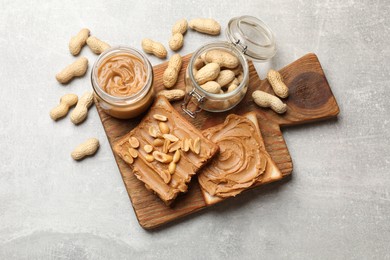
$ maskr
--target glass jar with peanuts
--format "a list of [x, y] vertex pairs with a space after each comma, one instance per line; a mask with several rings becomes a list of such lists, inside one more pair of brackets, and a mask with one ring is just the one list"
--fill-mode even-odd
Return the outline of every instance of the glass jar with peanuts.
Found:
[[153, 79], [153, 69], [147, 57], [141, 52], [133, 48], [120, 46], [111, 48], [103, 52], [98, 58], [92, 67], [91, 76], [91, 80], [95, 95], [100, 107], [108, 114], [114, 117], [122, 119], [134, 118], [147, 110], [152, 103], [154, 96], [154, 92], [152, 87]]
[[266, 24], [257, 18], [250, 16], [242, 16], [231, 19], [226, 30], [227, 42], [215, 42], [207, 44], [199, 48], [192, 56], [187, 68], [185, 81], [187, 94], [182, 104], [183, 111], [195, 119], [197, 113], [203, 110], [211, 112], [223, 112], [231, 109], [237, 105], [243, 98], [246, 94], [249, 82], [249, 71], [248, 60], [260, 62], [269, 60], [276, 54], [276, 45], [274, 36], [272, 32]]

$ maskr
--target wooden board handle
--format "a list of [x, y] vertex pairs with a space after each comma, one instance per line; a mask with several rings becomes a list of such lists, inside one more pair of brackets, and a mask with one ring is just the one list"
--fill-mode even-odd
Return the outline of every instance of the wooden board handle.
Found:
[[[277, 124], [281, 126], [296, 125], [337, 116], [339, 112], [339, 108], [331, 90], [320, 63], [316, 55], [312, 53], [310, 53], [283, 68], [279, 71], [283, 77], [285, 83], [289, 88], [289, 98], [282, 100], [288, 105], [288, 109], [286, 113], [280, 116], [276, 117], [269, 115], [264, 116], [275, 119]], [[267, 79], [261, 81], [259, 89], [270, 93], [274, 93]]]

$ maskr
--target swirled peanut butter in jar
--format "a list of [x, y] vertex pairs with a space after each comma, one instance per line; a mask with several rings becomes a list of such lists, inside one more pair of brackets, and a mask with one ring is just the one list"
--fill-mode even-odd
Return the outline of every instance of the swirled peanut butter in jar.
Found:
[[121, 53], [113, 56], [109, 57], [102, 61], [98, 68], [98, 82], [99, 84], [105, 92], [113, 96], [121, 97], [125, 97], [133, 95], [140, 91], [145, 84], [147, 80], [147, 69], [143, 61], [138, 57], [132, 54], [125, 53]]
[[116, 47], [108, 50], [101, 54], [93, 66], [91, 76], [92, 84], [98, 101], [100, 106], [105, 112], [114, 117], [123, 119], [136, 117], [147, 109], [152, 103], [154, 95], [152, 87], [153, 79], [153, 71], [149, 61], [143, 54], [135, 49], [126, 47]]

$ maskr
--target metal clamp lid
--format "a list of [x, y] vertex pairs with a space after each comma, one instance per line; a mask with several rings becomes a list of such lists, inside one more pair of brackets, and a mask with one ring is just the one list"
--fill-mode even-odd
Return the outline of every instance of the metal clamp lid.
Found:
[[[185, 97], [185, 99], [183, 103], [181, 105], [182, 110], [192, 118], [195, 118], [197, 113], [198, 113], [201, 111], [202, 111], [201, 105], [203, 102], [205, 97], [196, 92], [195, 89], [192, 89]], [[188, 107], [188, 106], [190, 102], [194, 97], [195, 99], [195, 103], [194, 101], [192, 102], [196, 105], [195, 106], [194, 110], [190, 110]]]
[[226, 34], [229, 41], [237, 48], [241, 50], [247, 58], [251, 59], [255, 61], [265, 61], [271, 59], [276, 53], [276, 44], [274, 36], [272, 32], [268, 26], [262, 21], [257, 18], [250, 16], [240, 16], [242, 17], [237, 17], [230, 20], [226, 29]]

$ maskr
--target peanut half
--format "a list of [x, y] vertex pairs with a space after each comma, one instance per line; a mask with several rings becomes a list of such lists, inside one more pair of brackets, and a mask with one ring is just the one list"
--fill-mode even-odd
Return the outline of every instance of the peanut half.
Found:
[[91, 138], [89, 139], [83, 143], [77, 146], [71, 154], [71, 157], [75, 160], [80, 160], [87, 156], [92, 155], [97, 151], [99, 147], [99, 143], [98, 139], [94, 138]]
[[153, 118], [159, 121], [165, 122], [169, 119], [165, 116], [160, 114], [155, 114], [154, 113]]
[[176, 84], [180, 70], [182, 66], [182, 57], [178, 54], [174, 54], [170, 59], [168, 63], [168, 66], [164, 72], [163, 77], [163, 85], [167, 88], [171, 88]]
[[79, 100], [75, 108], [72, 112], [70, 116], [72, 123], [77, 124], [78, 124], [84, 121], [86, 118], [88, 114], [88, 108], [92, 105], [94, 96], [92, 92], [87, 92], [83, 94]]
[[167, 124], [163, 122], [159, 122], [158, 125], [160, 130], [163, 135], [165, 134], [169, 134], [170, 130]]
[[181, 148], [182, 143], [179, 139], [179, 141], [173, 143], [169, 145], [168, 150], [170, 152], [175, 152]]
[[285, 104], [277, 97], [260, 90], [257, 90], [252, 93], [252, 97], [254, 101], [258, 106], [266, 108], [269, 107], [274, 111], [277, 113], [281, 114], [287, 111], [287, 105]]
[[144, 145], [144, 151], [147, 153], [151, 153], [153, 150], [153, 146], [146, 144], [148, 145]]
[[213, 35], [219, 35], [221, 30], [221, 27], [219, 23], [213, 19], [202, 18], [198, 18], [196, 19], [192, 19], [189, 23], [189, 27], [192, 29], [202, 33]]
[[164, 142], [164, 140], [160, 139], [154, 139], [153, 142], [153, 146], [155, 147], [159, 147], [163, 146]]
[[131, 157], [135, 159], [136, 158], [138, 157], [138, 151], [135, 149], [131, 147], [128, 149], [128, 151]]
[[74, 62], [66, 67], [60, 72], [56, 74], [56, 78], [59, 83], [65, 84], [72, 80], [74, 77], [78, 77], [83, 76], [86, 72], [88, 68], [88, 62], [87, 58], [83, 57], [81, 57]]
[[164, 142], [162, 149], [163, 154], [164, 153], [168, 153], [170, 144], [171, 144], [171, 141], [169, 139], [165, 139]]
[[189, 139], [184, 139], [184, 141], [182, 143], [182, 149], [184, 152], [188, 152], [190, 148], [190, 144], [191, 140]]
[[176, 150], [173, 157], [173, 161], [174, 163], [178, 163], [181, 157], [181, 153], [180, 150]]
[[153, 155], [148, 154], [146, 155], [145, 156], [145, 160], [149, 162], [153, 162], [154, 160], [154, 159]]
[[55, 121], [67, 115], [68, 112], [70, 107], [75, 106], [78, 100], [78, 99], [77, 95], [73, 94], [67, 94], [63, 96], [62, 96], [60, 100], [60, 104], [56, 107], [51, 110], [50, 113], [50, 117]]
[[86, 42], [88, 46], [91, 50], [93, 52], [96, 54], [100, 54], [111, 47], [110, 45], [93, 36], [92, 36], [88, 38]]
[[171, 180], [171, 176], [169, 172], [170, 171], [163, 170], [165, 171], [158, 171], [158, 173], [165, 183], [168, 184]]
[[165, 163], [170, 163], [172, 160], [173, 159], [172, 156], [165, 153], [159, 152], [160, 151], [155, 151], [151, 154], [153, 154], [154, 159], [162, 163], [167, 164]]
[[194, 141], [192, 147], [193, 148], [192, 151], [196, 154], [198, 155], [200, 152], [201, 146], [200, 139], [198, 136]]
[[267, 74], [267, 78], [272, 87], [275, 94], [281, 98], [285, 98], [288, 97], [289, 93], [287, 86], [286, 86], [280, 73], [279, 72], [272, 69], [271, 68]]
[[180, 140], [174, 135], [170, 134], [169, 134], [163, 134], [164, 139], [169, 140], [171, 142], [176, 142]]
[[154, 126], [150, 126], [149, 129], [149, 135], [155, 138], [159, 137], [161, 134], [159, 130]]
[[130, 137], [129, 139], [129, 143], [132, 148], [138, 148], [140, 144], [137, 138], [135, 137]]
[[176, 163], [172, 161], [172, 163], [171, 161], [168, 167], [168, 170], [170, 174], [174, 174], [176, 169]]
[[166, 58], [167, 54], [167, 50], [166, 49], [161, 43], [154, 41], [150, 39], [143, 39], [141, 44], [143, 49], [146, 53], [152, 54], [159, 58]]
[[133, 164], [134, 160], [133, 157], [129, 156], [131, 155], [125, 154], [123, 157], [124, 161], [129, 164]]
[[69, 43], [69, 50], [71, 54], [75, 56], [79, 54], [81, 50], [81, 48], [85, 45], [90, 33], [90, 30], [86, 28], [82, 28], [76, 36], [72, 37]]

